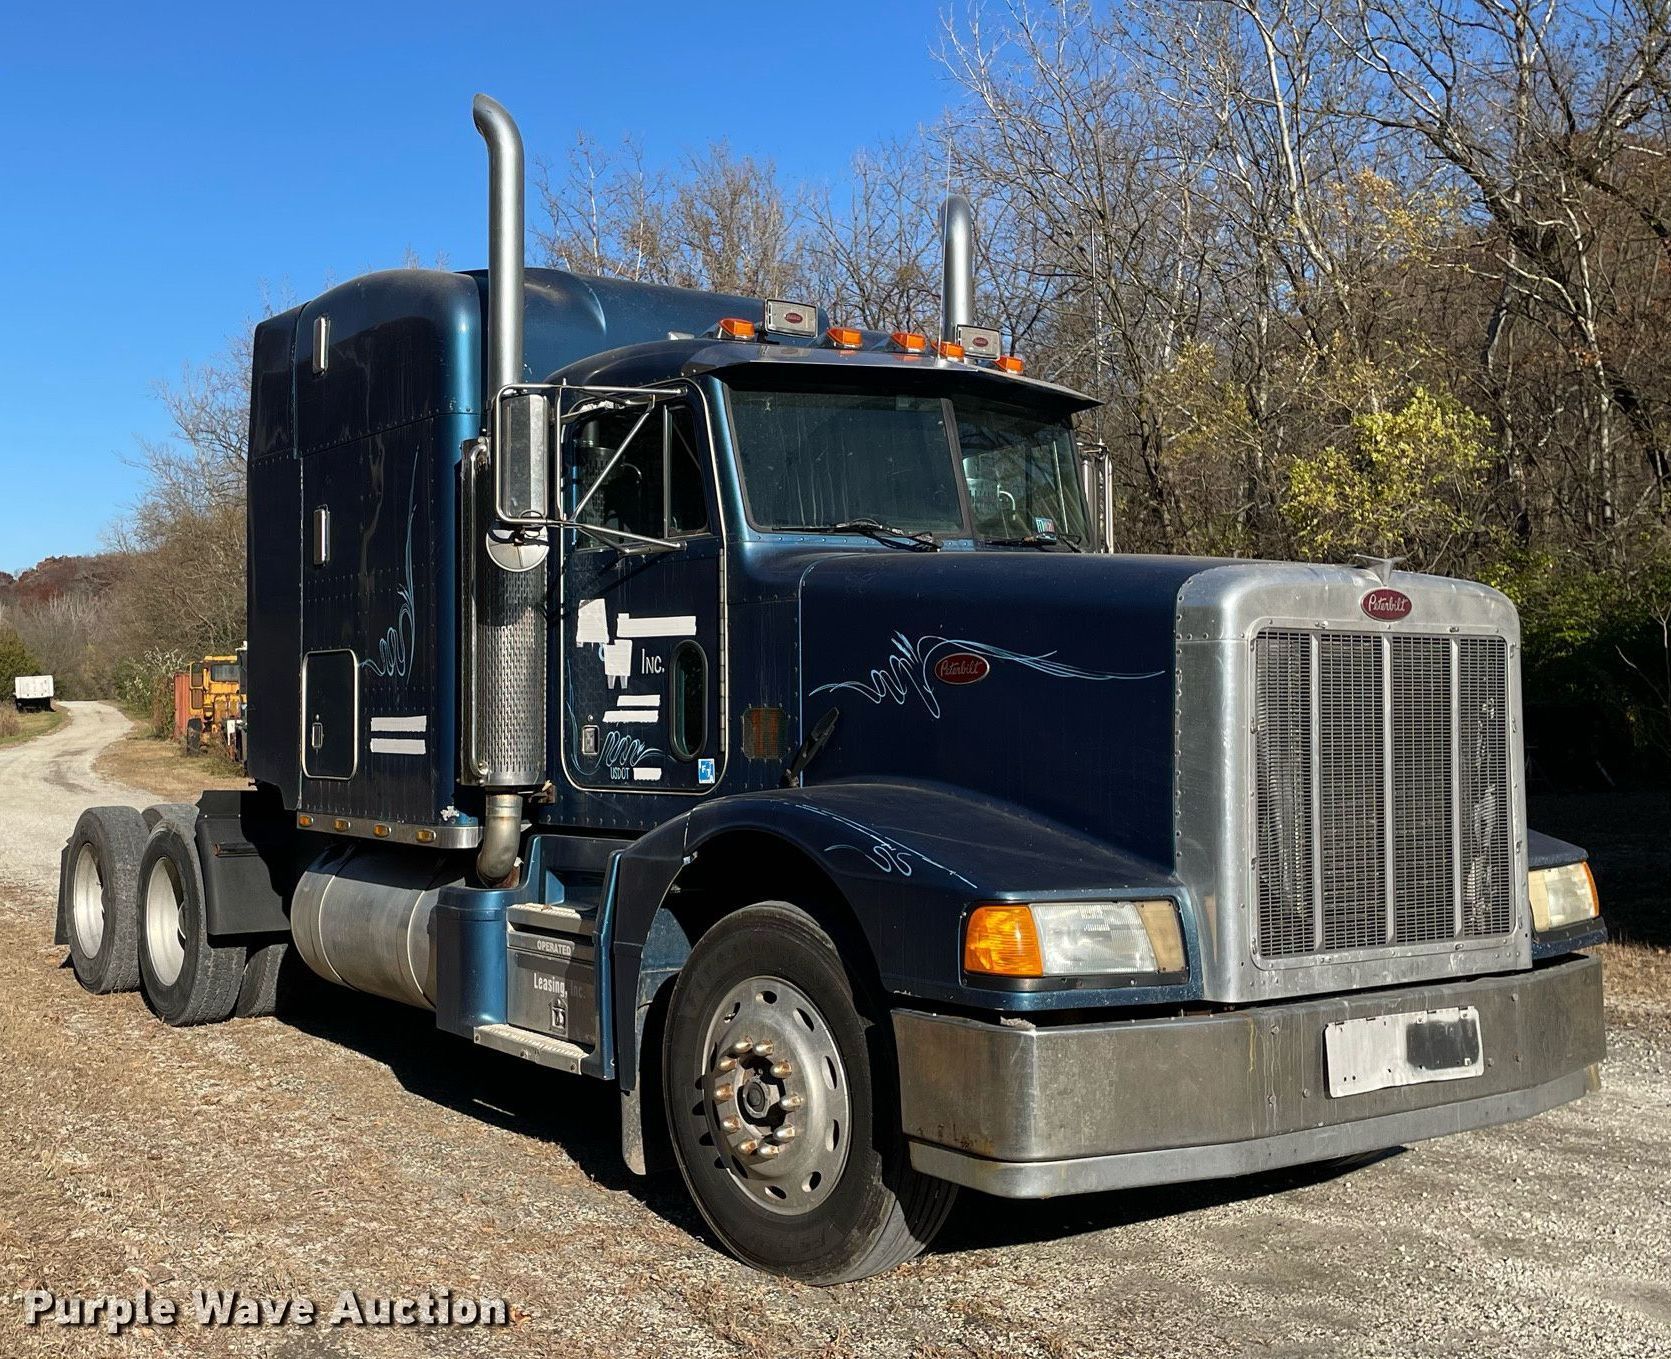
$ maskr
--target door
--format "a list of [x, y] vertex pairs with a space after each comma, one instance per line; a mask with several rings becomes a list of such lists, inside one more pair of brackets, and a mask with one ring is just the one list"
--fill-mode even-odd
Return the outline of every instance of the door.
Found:
[[694, 399], [681, 397], [577, 419], [565, 428], [566, 493], [572, 517], [592, 529], [564, 531], [561, 663], [563, 684], [562, 762], [566, 778], [577, 787], [654, 795], [702, 794], [718, 783], [724, 766], [722, 614], [723, 544], [718, 533], [705, 423]]

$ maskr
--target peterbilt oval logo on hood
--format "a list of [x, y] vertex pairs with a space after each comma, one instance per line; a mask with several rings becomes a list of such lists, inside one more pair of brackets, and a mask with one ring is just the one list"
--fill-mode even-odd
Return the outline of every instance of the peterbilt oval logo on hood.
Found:
[[1403, 619], [1412, 612], [1413, 601], [1402, 591], [1391, 588], [1377, 588], [1364, 595], [1359, 603], [1363, 613], [1375, 621], [1395, 621]]
[[792, 310], [785, 313], [784, 320], [790, 324], [802, 324], [805, 320], [804, 314], [799, 311]]
[[935, 663], [934, 672], [937, 679], [948, 684], [959, 685], [976, 683], [986, 678], [991, 670], [991, 665], [985, 657], [969, 652], [957, 652], [944, 656]]

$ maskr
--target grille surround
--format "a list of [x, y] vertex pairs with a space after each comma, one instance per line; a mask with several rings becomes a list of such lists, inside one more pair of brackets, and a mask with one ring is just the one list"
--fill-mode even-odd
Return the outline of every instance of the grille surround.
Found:
[[[1243, 1004], [1400, 986], [1454, 976], [1512, 972], [1531, 968], [1531, 924], [1525, 877], [1524, 763], [1520, 735], [1519, 618], [1503, 594], [1479, 583], [1402, 571], [1389, 575], [1344, 565], [1233, 561], [1206, 563], [1179, 588], [1175, 616], [1173, 872], [1197, 931], [1202, 997], [1214, 1003]], [[1510, 809], [1513, 831], [1514, 929], [1504, 937], [1419, 943], [1330, 955], [1265, 958], [1256, 953], [1254, 770], [1253, 638], [1264, 628], [1503, 638], [1508, 643]], [[1399, 621], [1369, 620], [1360, 607], [1366, 592], [1386, 585], [1400, 590], [1414, 602], [1410, 615]]]
[[1265, 626], [1250, 638], [1252, 731], [1252, 867], [1249, 899], [1255, 910], [1253, 952], [1261, 965], [1312, 964], [1321, 957], [1479, 944], [1510, 936], [1517, 920], [1513, 694], [1509, 642], [1503, 636]]

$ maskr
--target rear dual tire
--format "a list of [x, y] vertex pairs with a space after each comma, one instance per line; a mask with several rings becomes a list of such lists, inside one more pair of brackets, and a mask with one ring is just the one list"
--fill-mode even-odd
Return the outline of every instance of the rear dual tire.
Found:
[[138, 961], [141, 987], [148, 1004], [168, 1024], [181, 1027], [224, 1020], [234, 1013], [243, 986], [248, 950], [243, 944], [215, 944], [208, 936], [204, 890], [191, 824], [186, 818], [164, 814], [157, 821], [145, 843], [138, 874]]
[[63, 936], [70, 946], [70, 960], [79, 985], [94, 995], [134, 990], [141, 982], [137, 953], [137, 895], [140, 867], [148, 832], [140, 812], [128, 807], [94, 807], [83, 812], [65, 849], [61, 867], [59, 911]]

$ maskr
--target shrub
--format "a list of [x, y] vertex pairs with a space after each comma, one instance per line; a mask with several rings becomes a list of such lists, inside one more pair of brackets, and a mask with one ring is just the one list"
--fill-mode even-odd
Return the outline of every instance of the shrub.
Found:
[[12, 680], [18, 675], [39, 673], [38, 663], [14, 627], [0, 624], [0, 698], [7, 702], [11, 701], [13, 690]]
[[116, 671], [115, 682], [117, 702], [131, 718], [146, 725], [153, 736], [164, 739], [172, 736], [173, 716], [173, 675], [190, 663], [184, 654], [170, 650], [152, 648], [121, 662]]

